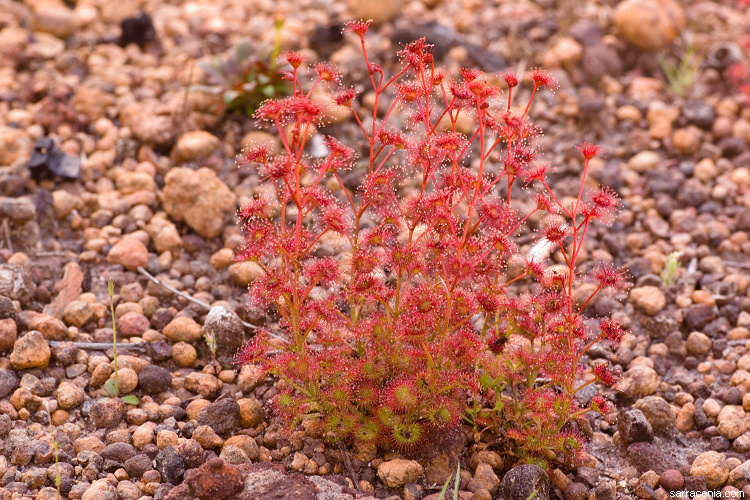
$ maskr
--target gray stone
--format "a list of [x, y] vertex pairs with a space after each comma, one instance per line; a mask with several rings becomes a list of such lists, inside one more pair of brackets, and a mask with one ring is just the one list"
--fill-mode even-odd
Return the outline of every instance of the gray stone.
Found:
[[531, 464], [526, 464], [514, 467], [505, 475], [501, 484], [501, 490], [505, 500], [528, 500], [535, 493], [534, 500], [549, 500], [549, 477], [541, 467]]

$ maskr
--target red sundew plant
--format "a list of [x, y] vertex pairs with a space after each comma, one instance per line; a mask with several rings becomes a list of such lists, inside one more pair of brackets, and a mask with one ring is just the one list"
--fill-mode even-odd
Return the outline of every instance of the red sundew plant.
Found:
[[[539, 161], [532, 141], [540, 132], [528, 122], [528, 111], [537, 89], [556, 87], [555, 78], [536, 68], [524, 77], [532, 86], [532, 98], [519, 109], [510, 100], [523, 76], [506, 73], [507, 101], [499, 102], [502, 91], [477, 70], [464, 69], [455, 77], [436, 67], [424, 38], [408, 44], [399, 52], [400, 66], [392, 78], [369, 59], [364, 41], [369, 22], [350, 22], [347, 30], [359, 36], [374, 98], [371, 111], [358, 105], [355, 90], [339, 87], [339, 72], [330, 64], [314, 65], [312, 85], [302, 85], [305, 68], [301, 57], [286, 53], [293, 90], [291, 97], [264, 102], [255, 116], [277, 130], [284, 151], [272, 155], [270, 145], [260, 144], [243, 152], [239, 162], [254, 165], [274, 196], [253, 198], [241, 211], [246, 245], [239, 258], [258, 262], [265, 274], [249, 287], [250, 302], [259, 307], [273, 307], [280, 317], [279, 332], [262, 331], [239, 351], [239, 362], [257, 365], [282, 380], [272, 404], [274, 412], [289, 430], [308, 418], [317, 420], [325, 437], [414, 451], [431, 434], [459, 425], [463, 417], [476, 424], [490, 422], [507, 435], [527, 461], [567, 455], [581, 448], [580, 438], [564, 426], [588, 410], [606, 411], [609, 405], [599, 396], [583, 409], [573, 400], [577, 390], [596, 381], [614, 382], [606, 366], [597, 366], [583, 383], [578, 361], [588, 348], [602, 338], [619, 341], [622, 332], [614, 321], [602, 320], [599, 334], [589, 335], [579, 306], [572, 301], [578, 256], [588, 228], [595, 221], [611, 221], [619, 201], [608, 188], [583, 188], [590, 160], [601, 152], [597, 145], [583, 144], [580, 148], [586, 160], [577, 200], [559, 201], [545, 179], [549, 165]], [[310, 96], [320, 85], [326, 85], [336, 105], [349, 108], [365, 140], [361, 155], [332, 136], [325, 139], [328, 155], [315, 161], [305, 153], [313, 130], [324, 123], [324, 106]], [[520, 256], [515, 239], [531, 216], [540, 217], [547, 250], [560, 250], [566, 265], [547, 267], [546, 256]], [[538, 186], [535, 209], [521, 215], [512, 207], [510, 193], [518, 180]], [[622, 286], [623, 272], [603, 267], [594, 273], [599, 289]], [[357, 191], [348, 191], [342, 178], [357, 163], [366, 172]], [[457, 131], [459, 112], [471, 112], [477, 128], [466, 136]], [[506, 265], [513, 259], [523, 262], [521, 274], [509, 280]], [[515, 284], [526, 286], [531, 291], [514, 297]], [[395, 123], [402, 114], [407, 116], [404, 127]]]

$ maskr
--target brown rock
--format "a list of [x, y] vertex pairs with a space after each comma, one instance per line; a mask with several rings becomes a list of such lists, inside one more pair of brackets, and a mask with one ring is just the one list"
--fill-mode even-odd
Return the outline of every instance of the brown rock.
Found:
[[177, 317], [164, 327], [163, 334], [170, 340], [174, 342], [181, 342], [192, 343], [196, 342], [202, 338], [202, 331], [201, 326], [192, 319], [188, 317]]
[[140, 102], [129, 103], [123, 106], [120, 111], [120, 118], [123, 125], [129, 127], [136, 138], [149, 144], [154, 144], [163, 146], [167, 146], [171, 144], [175, 137], [175, 130], [173, 118], [169, 114], [169, 108], [156, 100], [144, 100]]
[[681, 5], [674, 0], [625, 0], [618, 5], [615, 11], [613, 21], [615, 27], [621, 36], [634, 46], [647, 51], [662, 49], [669, 45], [685, 26], [685, 12]]
[[16, 410], [20, 410], [24, 408], [32, 413], [37, 411], [42, 403], [42, 399], [35, 395], [26, 387], [21, 387], [14, 391], [14, 392], [10, 399], [10, 402]]
[[70, 100], [74, 109], [80, 114], [86, 117], [90, 122], [94, 122], [106, 116], [108, 109], [110, 109], [114, 103], [115, 99], [113, 94], [92, 86], [79, 86]]
[[94, 309], [90, 303], [79, 300], [74, 300], [67, 305], [63, 313], [63, 319], [66, 323], [80, 328], [90, 321], [95, 318], [95, 313]]
[[198, 161], [204, 159], [221, 150], [222, 143], [216, 136], [204, 131], [192, 131], [184, 134], [179, 137], [172, 151], [171, 156], [175, 164]]
[[711, 489], [715, 489], [721, 487], [727, 480], [730, 472], [726, 462], [726, 458], [723, 454], [716, 451], [708, 451], [699, 455], [693, 462], [690, 471], [690, 476], [702, 477], [706, 482], [706, 486]]
[[261, 402], [255, 399], [249, 398], [242, 398], [237, 401], [240, 407], [239, 420], [240, 427], [249, 428], [256, 426], [262, 421], [263, 415]]
[[11, 365], [17, 370], [29, 368], [47, 368], [51, 354], [51, 350], [47, 343], [40, 332], [32, 330], [22, 337], [16, 340], [13, 350], [10, 356]]
[[65, 410], [68, 410], [76, 407], [83, 403], [85, 396], [85, 391], [79, 386], [70, 382], [61, 382], [57, 389], [56, 395], [59, 407]]
[[105, 479], [98, 479], [92, 483], [90, 487], [82, 494], [81, 500], [118, 500], [116, 489], [108, 479], [104, 478]]
[[60, 2], [51, 0], [44, 2], [34, 2], [34, 14], [32, 18], [32, 30], [51, 34], [59, 38], [65, 38], [71, 35], [75, 29], [75, 24], [73, 11]]
[[[118, 389], [120, 394], [127, 394], [135, 390], [138, 384], [138, 376], [134, 370], [130, 368], [123, 368], [118, 366], [119, 370], [117, 371]], [[110, 377], [113, 381], [115, 377], [114, 372]]]
[[241, 490], [244, 484], [244, 478], [237, 468], [227, 464], [218, 457], [210, 460], [197, 469], [192, 469], [186, 472], [184, 481], [194, 496], [202, 500], [221, 500]]
[[480, 489], [488, 490], [492, 494], [496, 493], [500, 485], [500, 480], [495, 473], [490, 465], [485, 463], [480, 463], [477, 467], [474, 476], [469, 483], [467, 487], [470, 491], [476, 491]]
[[221, 388], [221, 383], [219, 379], [210, 374], [192, 372], [184, 379], [184, 387], [185, 389], [198, 394], [207, 399], [213, 399], [218, 393]]
[[74, 262], [69, 262], [65, 267], [63, 278], [55, 284], [55, 290], [57, 295], [51, 303], [45, 306], [43, 312], [52, 316], [58, 319], [62, 319], [64, 310], [69, 303], [77, 299], [80, 295], [82, 291], [83, 274], [78, 263]]
[[58, 341], [65, 339], [68, 333], [67, 328], [61, 320], [44, 313], [40, 313], [32, 316], [29, 320], [28, 325], [29, 329], [39, 331], [42, 335], [44, 339]]
[[352, 19], [372, 20], [373, 25], [379, 25], [392, 20], [402, 12], [403, 4], [396, 0], [381, 1], [376, 3], [363, 0], [349, 0], [349, 6]]
[[125, 338], [136, 336], [141, 336], [144, 332], [150, 328], [150, 323], [148, 318], [142, 314], [135, 311], [130, 311], [121, 316], [118, 321], [118, 332]]
[[122, 420], [125, 414], [125, 404], [120, 398], [109, 398], [94, 403], [90, 410], [90, 417], [92, 422], [96, 428], [111, 428], [117, 426]]
[[139, 172], [125, 171], [116, 177], [116, 184], [117, 188], [123, 195], [127, 195], [135, 193], [139, 191], [156, 191], [156, 184], [154, 178], [150, 175], [144, 172]]
[[94, 436], [84, 436], [86, 437], [81, 437], [75, 440], [74, 445], [75, 454], [85, 451], [92, 451], [96, 453], [100, 453], [105, 448], [105, 444], [98, 438]]
[[178, 367], [191, 367], [197, 361], [197, 351], [192, 345], [184, 342], [178, 342], [172, 346], [172, 358]]
[[224, 228], [224, 218], [233, 213], [236, 205], [236, 195], [217, 177], [215, 172], [208, 168], [201, 168], [196, 171], [186, 168], [172, 168], [165, 177], [166, 184], [162, 194], [162, 204], [165, 211], [176, 221], [184, 221], [201, 236], [210, 239], [219, 236]]
[[0, 319], [0, 353], [8, 351], [12, 349], [17, 338], [17, 326], [15, 321], [11, 318]]
[[203, 449], [212, 449], [217, 448], [223, 445], [224, 441], [209, 425], [203, 425], [195, 428], [191, 437], [200, 444]]
[[413, 460], [395, 459], [380, 464], [378, 468], [377, 473], [381, 480], [390, 488], [398, 488], [409, 482], [416, 482], [423, 474], [423, 467], [417, 462]]
[[255, 440], [249, 436], [243, 435], [231, 436], [226, 440], [222, 449], [222, 453], [229, 446], [238, 448], [246, 455], [249, 460], [255, 460], [259, 457], [258, 446]]
[[666, 298], [663, 291], [657, 287], [648, 285], [631, 290], [630, 299], [633, 304], [641, 309], [647, 314], [652, 316], [661, 310], [666, 306]]
[[33, 141], [25, 131], [16, 128], [4, 126], [0, 126], [0, 166], [10, 166], [16, 161], [20, 159], [29, 159], [33, 148]]
[[106, 259], [109, 264], [119, 264], [129, 270], [136, 270], [139, 266], [146, 267], [148, 263], [148, 251], [145, 245], [140, 240], [133, 238], [123, 238], [114, 245], [110, 250]]

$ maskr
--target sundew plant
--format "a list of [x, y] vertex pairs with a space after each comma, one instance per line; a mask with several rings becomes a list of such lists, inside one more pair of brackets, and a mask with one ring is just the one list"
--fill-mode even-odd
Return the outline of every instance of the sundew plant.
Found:
[[[555, 78], [536, 68], [523, 75], [507, 72], [493, 85], [481, 71], [463, 68], [455, 76], [436, 66], [424, 38], [402, 47], [396, 72], [391, 76], [369, 58], [364, 39], [369, 22], [351, 22], [346, 30], [359, 37], [374, 99], [370, 108], [359, 103], [360, 90], [342, 87], [338, 70], [330, 63], [315, 63], [309, 70], [304, 55], [284, 52], [292, 96], [263, 102], [255, 114], [260, 124], [276, 129], [283, 148], [275, 155], [270, 144], [259, 144], [244, 151], [239, 163], [254, 166], [269, 195], [253, 198], [241, 211], [246, 246], [238, 258], [258, 262], [264, 274], [249, 287], [251, 304], [278, 313], [278, 325], [257, 334], [239, 353], [240, 363], [256, 365], [280, 379], [272, 410], [288, 430], [310, 419], [329, 441], [345, 440], [416, 452], [431, 434], [443, 433], [465, 421], [492, 425], [507, 440], [503, 446], [529, 462], [573, 458], [581, 448], [581, 438], [568, 423], [590, 410], [608, 411], [607, 402], [599, 395], [585, 408], [575, 403], [575, 392], [597, 380], [609, 384], [615, 380], [603, 363], [584, 373], [578, 360], [593, 343], [603, 339], [619, 341], [622, 334], [616, 322], [604, 318], [593, 333], [585, 328], [581, 311], [600, 289], [622, 286], [623, 272], [613, 267], [601, 267], [585, 278], [596, 281], [595, 292], [582, 304], [573, 303], [573, 291], [582, 279], [576, 272], [583, 240], [592, 223], [612, 221], [619, 201], [612, 189], [584, 186], [590, 160], [601, 151], [593, 144], [579, 146], [585, 161], [578, 197], [558, 199], [546, 178], [550, 164], [541, 160], [533, 144], [540, 131], [528, 122], [529, 108], [540, 91], [557, 87]], [[325, 137], [327, 156], [316, 160], [306, 153], [314, 131], [325, 124], [325, 106], [311, 96], [321, 86], [338, 107], [348, 108], [365, 142], [346, 145], [333, 135]], [[531, 219], [542, 220], [537, 235], [551, 251], [561, 252], [565, 264], [548, 267], [547, 258], [521, 255], [516, 240]], [[520, 185], [533, 190], [533, 209], [519, 213], [510, 197]], [[462, 114], [469, 115], [476, 127], [468, 135], [457, 131]], [[513, 99], [524, 81], [530, 85], [530, 98], [518, 106]], [[359, 187], [350, 190], [343, 179], [361, 172]], [[522, 270], [510, 278], [509, 261]], [[518, 295], [518, 284], [528, 291]]]

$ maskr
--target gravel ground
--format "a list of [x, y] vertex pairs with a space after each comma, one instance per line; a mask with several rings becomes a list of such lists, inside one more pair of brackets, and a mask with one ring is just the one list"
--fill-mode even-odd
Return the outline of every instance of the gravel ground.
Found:
[[[461, 499], [526, 499], [533, 483], [543, 487], [537, 499], [667, 499], [678, 491], [750, 494], [750, 238], [750, 108], [725, 75], [728, 67], [746, 58], [737, 42], [750, 26], [750, 14], [732, 1], [616, 0], [506, 0], [261, 1], [50, 0], [0, 1], [0, 406], [0, 499], [56, 499], [55, 477], [65, 498], [88, 500], [327, 498], [435, 499], [440, 486], [461, 462]], [[622, 374], [616, 390], [608, 393], [619, 409], [617, 416], [589, 416], [588, 449], [577, 469], [555, 469], [548, 475], [511, 461], [489, 435], [461, 428], [415, 457], [364, 447], [333, 447], [303, 430], [282, 435], [265, 404], [277, 389], [248, 367], [236, 371], [231, 359], [242, 341], [270, 319], [246, 306], [245, 289], [259, 274], [255, 264], [233, 262], [241, 240], [235, 209], [259, 190], [256, 175], [237, 169], [234, 158], [244, 145], [262, 136], [250, 119], [216, 113], [217, 98], [186, 89], [206, 78], [199, 66], [250, 38], [258, 45], [273, 43], [275, 18], [283, 18], [282, 46], [336, 62], [351, 85], [365, 77], [354, 36], [340, 36], [342, 21], [374, 18], [368, 38], [372, 58], [390, 67], [397, 44], [425, 35], [446, 68], [472, 66], [496, 74], [506, 69], [543, 66], [562, 84], [554, 96], [538, 99], [532, 109], [547, 159], [557, 166], [553, 180], [562, 191], [577, 191], [575, 145], [585, 140], [601, 144], [608, 153], [591, 166], [593, 178], [615, 188], [625, 207], [611, 228], [592, 229], [585, 251], [590, 263], [613, 262], [628, 268], [634, 284], [628, 297], [604, 297], [591, 306], [592, 314], [619, 318], [629, 331], [620, 349], [593, 348], [589, 359], [610, 359]], [[138, 405], [107, 397], [105, 385], [114, 372], [107, 280], [115, 281], [119, 390], [139, 397]], [[123, 21], [146, 12], [153, 21], [154, 32], [123, 47]], [[661, 67], [676, 68], [690, 50], [700, 63], [693, 76], [688, 64], [678, 73], [688, 84], [667, 80]], [[659, 273], [672, 252], [680, 252], [675, 282], [667, 287]], [[217, 363], [213, 363], [203, 337], [205, 330], [217, 334]], [[347, 124], [333, 124], [326, 133], [350, 134]]]

